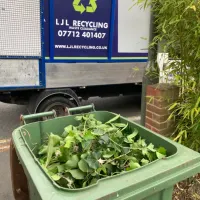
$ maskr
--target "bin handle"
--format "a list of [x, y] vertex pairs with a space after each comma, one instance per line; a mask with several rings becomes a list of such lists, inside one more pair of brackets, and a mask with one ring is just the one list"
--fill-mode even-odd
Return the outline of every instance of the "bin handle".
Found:
[[23, 124], [25, 124], [29, 123], [34, 120], [39, 118], [53, 116], [54, 118], [57, 117], [56, 112], [55, 110], [51, 110], [53, 111], [39, 113], [27, 115], [22, 115], [20, 116], [20, 120], [21, 120]]
[[94, 111], [95, 111], [95, 107], [94, 104], [90, 104], [92, 105], [83, 106], [72, 108], [66, 108], [66, 112], [70, 115], [79, 114], [84, 113], [88, 113]]

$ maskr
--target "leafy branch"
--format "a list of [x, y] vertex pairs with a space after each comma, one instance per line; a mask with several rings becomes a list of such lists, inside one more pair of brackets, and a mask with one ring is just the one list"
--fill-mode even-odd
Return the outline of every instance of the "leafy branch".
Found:
[[48, 173], [50, 177], [60, 185], [67, 188], [79, 188], [86, 187], [97, 182], [99, 179], [118, 174], [138, 168], [151, 162], [157, 159], [160, 159], [166, 156], [166, 151], [163, 147], [155, 148], [153, 144], [147, 144], [144, 139], [140, 138], [139, 133], [137, 129], [131, 129], [128, 124], [121, 123], [121, 120], [119, 114], [112, 119], [105, 123], [98, 120], [91, 114], [74, 117], [79, 122], [78, 126], [69, 125], [65, 128], [62, 136], [55, 135], [51, 133], [48, 138], [47, 142], [40, 147], [38, 154], [38, 158], [44, 170]]

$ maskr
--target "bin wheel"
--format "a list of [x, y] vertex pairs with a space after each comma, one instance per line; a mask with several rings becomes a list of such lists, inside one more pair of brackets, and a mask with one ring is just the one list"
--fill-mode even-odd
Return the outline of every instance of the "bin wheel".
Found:
[[55, 97], [51, 97], [43, 101], [40, 105], [37, 111], [38, 112], [46, 112], [54, 110], [56, 111], [56, 115], [58, 116], [62, 116], [67, 115], [66, 110], [66, 108], [69, 108], [76, 107], [76, 105], [68, 99], [64, 97], [60, 96], [53, 96]]
[[12, 187], [13, 193], [15, 200], [29, 200], [29, 192], [27, 179], [25, 174], [23, 168], [19, 162], [14, 145], [13, 144], [12, 140], [11, 139], [10, 146], [10, 165], [11, 175]]

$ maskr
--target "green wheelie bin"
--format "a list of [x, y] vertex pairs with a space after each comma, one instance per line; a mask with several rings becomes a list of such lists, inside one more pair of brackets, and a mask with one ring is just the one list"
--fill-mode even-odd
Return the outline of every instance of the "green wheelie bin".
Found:
[[[168, 156], [164, 159], [157, 160], [140, 168], [118, 175], [99, 180], [95, 185], [80, 189], [67, 189], [60, 186], [53, 181], [41, 167], [38, 161], [37, 156], [38, 148], [42, 143], [47, 132], [48, 133], [61, 133], [66, 126], [71, 125], [76, 125], [75, 115], [88, 112], [93, 113], [96, 119], [100, 121], [105, 122], [113, 118], [117, 114], [105, 111], [95, 111], [92, 106], [88, 106], [84, 107], [74, 108], [68, 111], [70, 115], [62, 117], [56, 117], [53, 111], [52, 112], [35, 114], [21, 117], [25, 124], [14, 130], [12, 135], [11, 154], [11, 170], [13, 185], [13, 190], [15, 199], [20, 200], [105, 200], [171, 200], [174, 186], [175, 184], [200, 172], [200, 154], [170, 140], [122, 117], [118, 119], [118, 123], [128, 123], [132, 130], [135, 128], [139, 131], [140, 136], [145, 139], [147, 143], [152, 143], [156, 146], [162, 146], [168, 151]], [[46, 119], [50, 116], [54, 116], [50, 119]], [[47, 120], [38, 120], [42, 118]]]

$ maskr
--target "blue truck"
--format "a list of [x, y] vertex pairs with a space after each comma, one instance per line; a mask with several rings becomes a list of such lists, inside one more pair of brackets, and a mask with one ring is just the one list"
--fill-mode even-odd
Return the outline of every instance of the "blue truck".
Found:
[[81, 105], [81, 99], [86, 99], [92, 96], [99, 96], [126, 95], [140, 92], [143, 74], [148, 60], [148, 46], [150, 34], [150, 9], [142, 9], [131, 0], [25, 0], [0, 0], [0, 7], [0, 101], [8, 103], [21, 104], [27, 105], [30, 113], [42, 112], [54, 109], [61, 115], [65, 107], [73, 107]]

